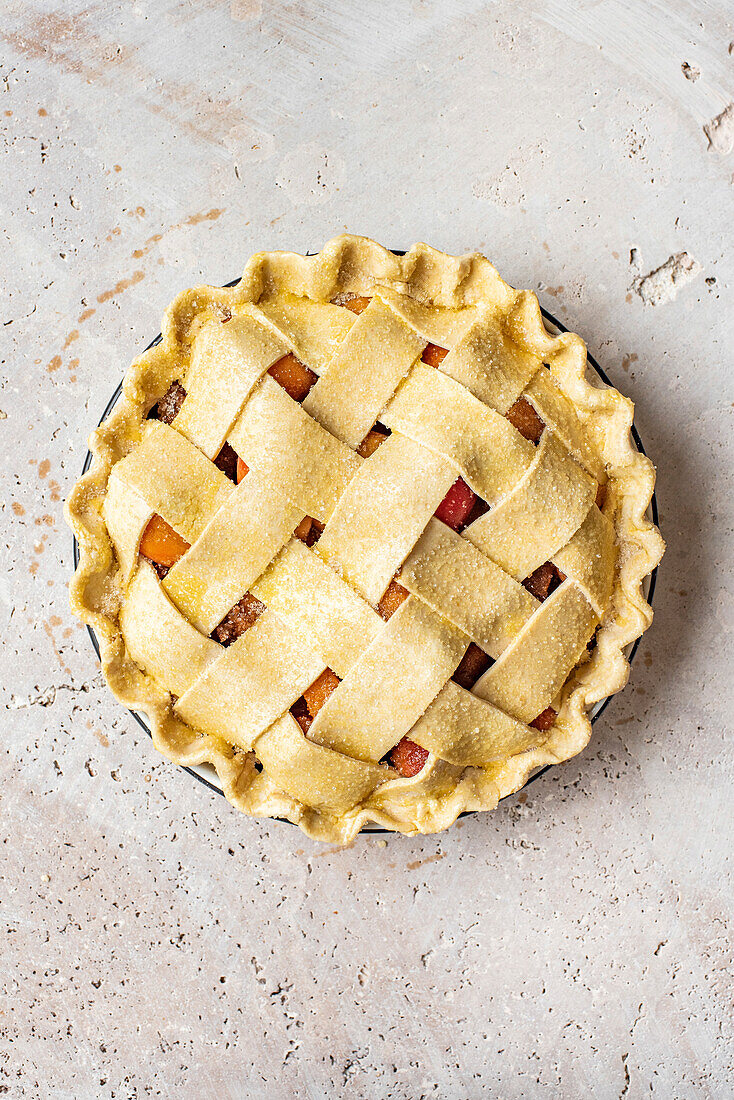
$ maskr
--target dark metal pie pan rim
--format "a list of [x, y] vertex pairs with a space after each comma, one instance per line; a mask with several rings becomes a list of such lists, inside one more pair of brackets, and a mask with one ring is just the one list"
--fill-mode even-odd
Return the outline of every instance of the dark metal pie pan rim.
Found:
[[[189, 766], [179, 765], [199, 782], [220, 796], [225, 797], [223, 789]], [[122, 380], [115, 389], [98, 421], [98, 427], [107, 418], [116, 404], [122, 391]], [[606, 385], [615, 388], [607, 375], [592, 356], [587, 352], [587, 362]], [[570, 331], [541, 305], [542, 318], [560, 332]], [[647, 601], [651, 606], [656, 583], [657, 571], [656, 566], [649, 575], [648, 590], [646, 596]], [[595, 723], [607, 707], [613, 696], [607, 696], [591, 716], [591, 724]], [[653, 491], [649, 509], [653, 523], [658, 527], [658, 511], [656, 495]], [[141, 715], [132, 709], [128, 711], [145, 732], [152, 738], [151, 730]], [[646, 454], [642, 441], [633, 422], [631, 429], [631, 434], [638, 452]], [[529, 777], [522, 790], [539, 778], [554, 765], [546, 765]], [[100, 658], [100, 647], [93, 628], [87, 625], [87, 630], [97, 657]], [[389, 833], [393, 831], [376, 825], [369, 825], [362, 828], [361, 833]], [[79, 563], [79, 547], [75, 535], [73, 541], [73, 560], [75, 571]], [[92, 461], [92, 453], [87, 450], [81, 474], [87, 473]], [[631, 663], [638, 649], [641, 637], [633, 643], [627, 659]], [[145, 352], [160, 343], [162, 337], [160, 333], [146, 346]], [[241, 280], [237, 279], [223, 285], [228, 288], [236, 285]], [[285, 818], [270, 818], [270, 820], [293, 824]], [[463, 817], [478, 811], [466, 811], [459, 816]], [[393, 250], [396, 254], [405, 255], [403, 251]]]

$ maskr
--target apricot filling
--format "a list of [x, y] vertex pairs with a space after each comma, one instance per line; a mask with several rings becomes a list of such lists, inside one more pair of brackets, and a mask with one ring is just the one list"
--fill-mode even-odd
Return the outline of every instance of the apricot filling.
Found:
[[363, 458], [367, 459], [373, 454], [384, 441], [390, 433], [388, 429], [379, 428], [375, 426], [362, 441], [357, 449], [357, 453]]
[[353, 295], [349, 296], [346, 295], [339, 299], [335, 303], [343, 306], [356, 314], [361, 314], [367, 307], [371, 301], [371, 297]]
[[535, 444], [539, 442], [545, 425], [531, 404], [524, 398], [519, 398], [508, 410], [505, 416], [524, 437]]
[[149, 521], [142, 535], [139, 548], [140, 553], [155, 564], [169, 568], [173, 566], [186, 552], [190, 546], [161, 516], [156, 514]]
[[268, 373], [289, 395], [295, 401], [302, 402], [305, 398], [317, 380], [317, 375], [302, 363], [292, 353], [288, 353], [269, 368]]
[[423, 362], [429, 365], [438, 368], [448, 354], [448, 350], [432, 343], [428, 343], [424, 349], [421, 357]]
[[307, 733], [314, 719], [329, 697], [336, 689], [341, 681], [331, 669], [327, 667], [296, 701], [290, 709], [293, 716], [300, 726], [303, 732]]
[[418, 774], [423, 768], [429, 755], [428, 751], [419, 746], [407, 737], [403, 737], [399, 743], [388, 753], [387, 760], [391, 765], [402, 777], [410, 778]]
[[409, 594], [407, 590], [393, 579], [381, 599], [377, 607], [378, 613], [386, 622], [398, 608], [407, 598]]

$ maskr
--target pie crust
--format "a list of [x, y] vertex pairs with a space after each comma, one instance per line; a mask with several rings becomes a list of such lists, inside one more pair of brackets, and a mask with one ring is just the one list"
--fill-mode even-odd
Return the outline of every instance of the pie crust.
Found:
[[[542, 767], [579, 754], [590, 738], [592, 706], [625, 685], [630, 671], [625, 651], [653, 619], [641, 585], [659, 561], [665, 544], [646, 514], [654, 487], [654, 467], [629, 438], [634, 406], [616, 390], [586, 377], [586, 346], [576, 334], [549, 335], [533, 292], [513, 290], [482, 255], [451, 256], [419, 243], [401, 257], [368, 239], [343, 234], [313, 257], [270, 251], [253, 256], [235, 288], [199, 287], [181, 293], [165, 313], [161, 342], [136, 359], [124, 378], [120, 402], [91, 437], [92, 465], [70, 494], [65, 514], [79, 542], [80, 560], [69, 589], [72, 608], [97, 634], [106, 681], [120, 702], [147, 716], [156, 748], [180, 765], [214, 764], [228, 800], [249, 814], [290, 819], [314, 838], [347, 843], [369, 822], [408, 834], [444, 830], [464, 810], [490, 809]], [[157, 515], [191, 546], [162, 579], [139, 551], [144, 530]], [[433, 515], [458, 476], [490, 507], [458, 533]], [[255, 622], [226, 649], [210, 635], [245, 592], [266, 606]], [[327, 668], [341, 680], [304, 733], [289, 709]], [[267, 371], [289, 352], [319, 378], [300, 404]], [[383, 759], [406, 736], [429, 754], [415, 776], [401, 777]], [[469, 690], [450, 679], [472, 642], [494, 661]], [[504, 415], [522, 396], [546, 425], [536, 447]], [[145, 418], [176, 380], [187, 394], [173, 425]], [[541, 603], [521, 582], [549, 561], [562, 581]], [[212, 462], [227, 442], [250, 470], [237, 486]], [[386, 622], [377, 608], [393, 577], [409, 595]], [[367, 459], [356, 450], [377, 421], [392, 432]], [[324, 529], [312, 547], [292, 536], [305, 516]], [[437, 367], [420, 360], [427, 343], [449, 351]], [[549, 730], [529, 724], [550, 706], [558, 715]], [[359, 315], [344, 306], [351, 295], [371, 299]]]

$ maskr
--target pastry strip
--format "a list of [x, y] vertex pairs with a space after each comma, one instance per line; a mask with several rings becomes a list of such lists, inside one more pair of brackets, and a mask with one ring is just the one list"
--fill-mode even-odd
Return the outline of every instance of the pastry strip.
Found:
[[245, 313], [233, 317], [225, 323], [217, 320], [208, 320], [194, 338], [190, 364], [185, 381], [187, 394], [175, 421], [175, 427], [212, 460], [219, 453], [231, 427], [253, 388], [270, 367], [289, 350], [286, 342], [268, 325], [261, 324], [251, 316]]
[[120, 567], [119, 582], [124, 589], [137, 562], [139, 545], [143, 533], [153, 514], [153, 510], [149, 504], [118, 475], [118, 466], [112, 470], [108, 483], [107, 494], [102, 505], [102, 515], [115, 548]]
[[385, 627], [381, 617], [310, 549], [296, 538], [287, 544], [265, 572], [250, 588], [252, 593], [269, 607], [297, 633], [310, 640], [327, 665], [341, 678], [345, 676], [367, 646]]
[[267, 301], [260, 301], [258, 308], [267, 319], [278, 331], [296, 357], [318, 375], [323, 374], [349, 330], [356, 321], [355, 314], [338, 306], [284, 293]]
[[583, 593], [573, 581], [567, 580], [545, 601], [496, 662], [472, 687], [473, 693], [526, 724], [533, 721], [552, 701], [579, 660], [598, 620], [596, 614]]
[[182, 695], [223, 651], [221, 646], [195, 629], [171, 602], [161, 588], [154, 570], [147, 562], [141, 561], [130, 583], [120, 613], [120, 628], [131, 658], [168, 691], [177, 695]]
[[346, 336], [323, 376], [316, 384], [303, 402], [303, 408], [333, 435], [356, 448], [376, 421], [382, 409], [425, 346], [425, 341], [386, 305], [378, 299], [374, 299], [358, 318]]
[[115, 466], [115, 476], [142, 497], [153, 513], [157, 513], [189, 543], [195, 542], [211, 516], [224, 502], [234, 489], [233, 483], [178, 431], [162, 422], [152, 420], [146, 422], [141, 443]]
[[323, 522], [328, 521], [337, 503], [352, 479], [362, 466], [363, 460], [349, 447], [334, 437], [312, 418], [271, 377], [265, 377], [252, 395], [229, 435], [229, 441], [238, 455], [303, 512]]
[[443, 457], [394, 432], [363, 465], [341, 498], [316, 547], [316, 552], [368, 601], [376, 606], [390, 581], [457, 476], [455, 467]]
[[306, 738], [291, 715], [287, 712], [256, 740], [254, 749], [266, 772], [273, 782], [287, 794], [309, 807], [335, 813], [342, 813], [366, 799], [378, 784], [392, 777], [386, 769], [360, 760], [356, 760], [314, 743]]
[[548, 736], [515, 719], [496, 707], [450, 680], [407, 735], [411, 740], [440, 758], [458, 766], [486, 766], [541, 744]]
[[181, 718], [196, 729], [221, 737], [245, 750], [250, 750], [255, 739], [289, 708], [326, 667], [319, 655], [294, 634], [272, 611], [266, 610], [245, 633], [232, 644], [176, 702], [174, 709]]
[[385, 287], [375, 287], [375, 296], [388, 305], [391, 310], [415, 330], [422, 338], [424, 342], [429, 342], [445, 349], [450, 349], [461, 340], [478, 317], [478, 307], [474, 306], [456, 309], [444, 309], [426, 305], [407, 295], [402, 294]]
[[165, 591], [197, 629], [208, 635], [249, 588], [289, 538], [304, 514], [273, 490], [257, 471], [252, 470], [211, 519], [196, 542], [170, 571], [163, 582]]
[[519, 396], [542, 365], [540, 359], [519, 347], [504, 333], [499, 318], [488, 310], [467, 332], [463, 339], [453, 348], [441, 364], [439, 369], [463, 385], [475, 396], [503, 415]]
[[615, 545], [614, 527], [609, 519], [594, 504], [590, 509], [584, 522], [568, 543], [553, 556], [553, 563], [567, 576], [573, 579], [582, 590], [600, 618], [609, 603], [614, 575]]
[[441, 371], [417, 362], [381, 416], [381, 420], [389, 427], [447, 458], [476, 493], [490, 504], [514, 487], [535, 458], [536, 449], [506, 418], [476, 398], [464, 387]]
[[511, 492], [493, 508], [467, 527], [463, 535], [519, 581], [524, 579], [565, 545], [581, 524], [594, 501], [597, 484], [574, 460], [557, 439], [546, 428], [537, 449], [535, 460]]
[[390, 618], [382, 632], [368, 647], [318, 713], [309, 731], [310, 738], [335, 750], [363, 760], [377, 762], [407, 733], [453, 673], [467, 648], [469, 639], [419, 600], [409, 597]]
[[431, 519], [404, 564], [398, 577], [398, 582], [466, 634], [490, 656], [497, 658], [539, 607], [538, 601], [518, 582], [465, 539], [439, 520]]
[[589, 473], [598, 478], [602, 472], [602, 463], [590, 444], [587, 433], [572, 404], [559, 388], [549, 370], [544, 366], [535, 375], [522, 395], [532, 404], [543, 421], [563, 443], [573, 456]]

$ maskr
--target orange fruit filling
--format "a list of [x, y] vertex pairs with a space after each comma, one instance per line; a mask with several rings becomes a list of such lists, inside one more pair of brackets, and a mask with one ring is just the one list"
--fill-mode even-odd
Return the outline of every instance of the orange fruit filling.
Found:
[[387, 621], [391, 616], [408, 597], [408, 591], [393, 579], [379, 602], [377, 609], [383, 620]]
[[303, 695], [309, 714], [313, 718], [324, 705], [329, 697], [336, 689], [341, 681], [331, 669], [327, 667], [316, 680], [304, 691]]
[[292, 353], [288, 353], [271, 366], [268, 373], [289, 395], [292, 399], [298, 402], [303, 401], [317, 380], [317, 375], [297, 359]]
[[448, 354], [448, 350], [432, 343], [428, 343], [425, 348], [422, 354], [422, 361], [427, 364], [438, 368]]
[[372, 429], [361, 443], [357, 449], [357, 453], [365, 459], [370, 457], [384, 441], [389, 436], [378, 429]]
[[161, 516], [156, 514], [151, 519], [144, 530], [141, 540], [139, 549], [141, 554], [157, 564], [169, 567], [173, 566], [186, 552], [190, 546]]
[[519, 398], [508, 410], [505, 416], [525, 438], [534, 443], [538, 444], [545, 425], [531, 404], [525, 398]]
[[346, 308], [356, 314], [362, 313], [367, 307], [371, 301], [371, 297], [358, 296], [354, 296], [340, 303]]
[[408, 738], [404, 736], [399, 743], [389, 752], [388, 759], [393, 768], [403, 777], [409, 778], [415, 776], [424, 768], [428, 755], [428, 751], [422, 748]]

